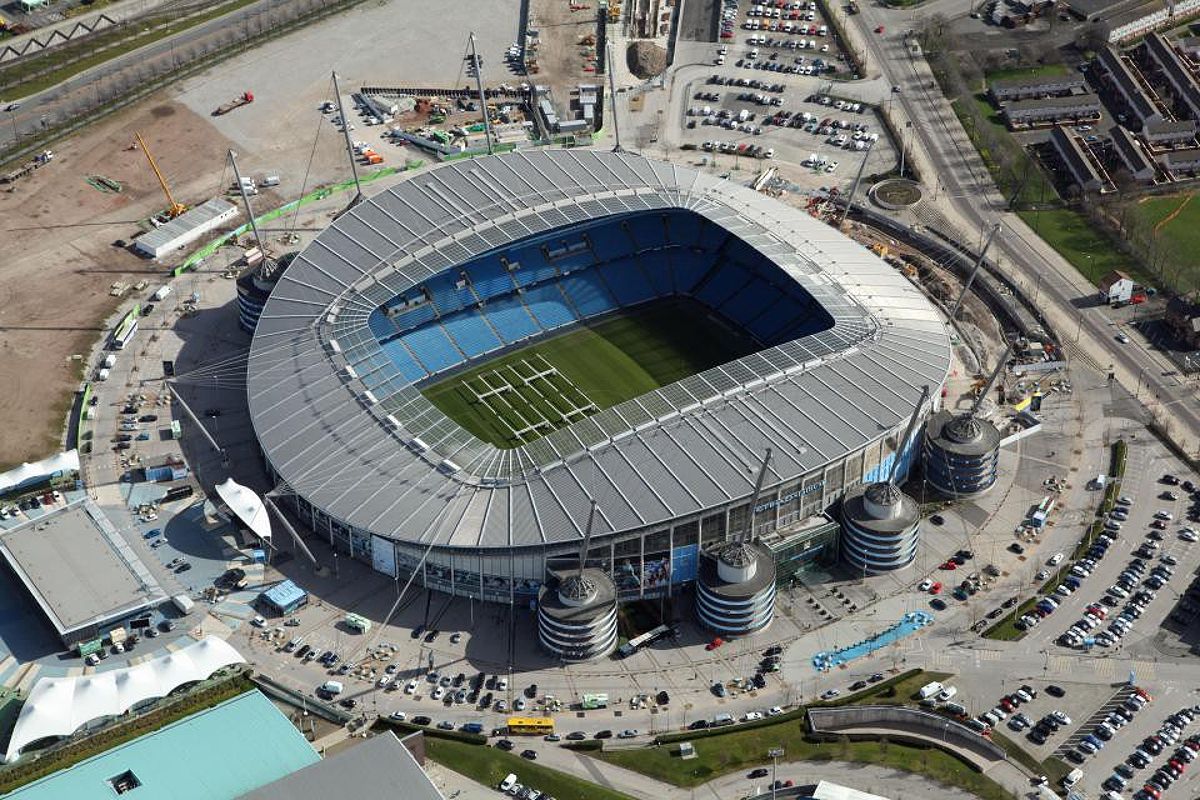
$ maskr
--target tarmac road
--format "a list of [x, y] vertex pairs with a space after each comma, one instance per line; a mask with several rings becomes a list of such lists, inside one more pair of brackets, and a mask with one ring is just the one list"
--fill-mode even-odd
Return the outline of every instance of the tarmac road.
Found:
[[[1100, 372], [1111, 366], [1118, 381], [1138, 394], [1148, 407], [1157, 406], [1178, 422], [1177, 439], [1191, 452], [1196, 452], [1200, 436], [1200, 404], [1195, 383], [1182, 384], [1161, 374], [1175, 367], [1149, 348], [1147, 342], [1134, 330], [1126, 331], [1132, 340], [1128, 345], [1116, 342], [1117, 331], [1097, 304], [1095, 288], [1006, 207], [978, 155], [937, 86], [924, 58], [911, 56], [903, 44], [903, 31], [916, 26], [910, 13], [864, 4], [861, 13], [850, 18], [851, 37], [868, 50], [868, 73], [881, 73], [889, 85], [901, 87], [899, 92], [889, 92], [911, 127], [906, 128], [911, 157], [922, 164], [927, 183], [937, 183], [936, 204], [969, 235], [963, 239], [977, 247], [986, 231], [999, 222], [1003, 233], [993, 244], [992, 254], [999, 253], [1000, 265], [1010, 267], [1035, 297], [1072, 354], [1090, 360]], [[962, 0], [943, 0], [921, 7], [923, 19], [935, 12], [948, 16], [965, 13], [970, 6]], [[873, 32], [881, 25], [883, 34]]]

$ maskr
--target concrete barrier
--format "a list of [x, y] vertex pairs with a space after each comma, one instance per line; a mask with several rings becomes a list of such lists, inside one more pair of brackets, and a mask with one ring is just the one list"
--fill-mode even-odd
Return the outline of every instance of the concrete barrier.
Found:
[[885, 736], [896, 741], [908, 741], [918, 744], [935, 746], [953, 753], [982, 771], [998, 762], [1007, 760], [1003, 749], [961, 724], [943, 716], [924, 711], [900, 706], [877, 705], [873, 706], [847, 706], [828, 708], [810, 708], [808, 713], [811, 732], [828, 737], [847, 736], [854, 738], [877, 738]]

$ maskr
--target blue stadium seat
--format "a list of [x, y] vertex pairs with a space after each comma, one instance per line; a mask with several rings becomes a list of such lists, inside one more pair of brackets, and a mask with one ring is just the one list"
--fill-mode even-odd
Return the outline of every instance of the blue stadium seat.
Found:
[[428, 373], [415, 361], [403, 342], [398, 339], [382, 345], [381, 349], [393, 363], [404, 378], [410, 381], [416, 381], [427, 377]]
[[384, 312], [381, 308], [377, 308], [368, 316], [368, 328], [377, 340], [382, 340], [395, 333], [396, 331], [392, 321]]
[[[716, 257], [714, 253], [701, 253], [693, 252], [689, 247], [678, 247], [669, 251], [667, 255], [667, 262], [670, 266], [670, 274], [672, 286], [672, 291], [682, 294], [690, 294], [696, 286], [712, 266]], [[651, 281], [656, 280], [655, 273], [650, 273]]]
[[[663, 215], [656, 213], [650, 214], [633, 216], [625, 220], [624, 224], [628, 232], [635, 242], [638, 250], [659, 249], [667, 245], [667, 229], [664, 224]], [[667, 215], [669, 219], [678, 215]]]
[[726, 262], [715, 267], [715, 272], [711, 272], [694, 292], [696, 297], [714, 309], [720, 309], [724, 302], [728, 299], [748, 281], [749, 277], [746, 271], [741, 265]]
[[743, 326], [753, 319], [782, 294], [779, 290], [756, 277], [752, 278], [751, 282], [727, 300], [719, 309], [727, 318]]
[[668, 215], [667, 222], [667, 239], [670, 244], [681, 246], [691, 246], [698, 245], [701, 240], [702, 226], [707, 224], [700, 216], [691, 212], [679, 212]]
[[443, 318], [442, 325], [451, 338], [466, 355], [471, 358], [499, 348], [501, 343], [487, 323], [474, 309], [468, 309]]
[[544, 281], [553, 277], [557, 274], [554, 265], [547, 263], [539, 247], [531, 244], [512, 251], [507, 256], [511, 262], [519, 263], [519, 268], [512, 275], [520, 286], [525, 286]]
[[424, 303], [393, 316], [391, 321], [397, 331], [403, 331], [411, 329], [433, 320], [435, 316], [435, 309], [432, 303]]
[[475, 297], [469, 285], [461, 289], [456, 288], [455, 284], [459, 279], [459, 271], [455, 269], [431, 278], [424, 283], [425, 288], [429, 291], [433, 302], [439, 313], [444, 315], [471, 305], [475, 304]]
[[525, 302], [534, 317], [546, 331], [573, 323], [579, 319], [567, 303], [557, 285], [552, 283], [529, 288], [524, 295]]
[[700, 234], [697, 241], [698, 245], [709, 250], [717, 250], [728, 240], [738, 244], [741, 240], [731, 234], [722, 227], [704, 218], [700, 218]]
[[515, 288], [515, 284], [508, 271], [498, 258], [493, 256], [484, 261], [477, 262], [468, 267], [467, 271], [473, 283], [476, 293], [480, 299], [486, 299], [511, 294]]
[[561, 279], [560, 284], [582, 318], [598, 315], [613, 310], [617, 304], [593, 268], [592, 269], [577, 272]]
[[665, 257], [660, 254], [654, 259], [647, 259], [643, 256], [637, 263], [630, 259], [609, 264], [599, 268], [609, 288], [621, 304], [628, 306], [648, 300], [661, 294], [649, 283], [639, 264], [648, 260], [657, 261], [665, 266]]
[[619, 260], [628, 256], [634, 251], [634, 243], [614, 224], [610, 223], [610, 225], [589, 230], [589, 238], [592, 244], [592, 249], [597, 263], [607, 263]]
[[455, 347], [440, 325], [433, 324], [404, 333], [400, 340], [407, 344], [431, 375], [457, 365], [463, 361], [463, 357]]
[[517, 295], [490, 300], [484, 311], [500, 336], [509, 344], [526, 339], [540, 332], [541, 329]]

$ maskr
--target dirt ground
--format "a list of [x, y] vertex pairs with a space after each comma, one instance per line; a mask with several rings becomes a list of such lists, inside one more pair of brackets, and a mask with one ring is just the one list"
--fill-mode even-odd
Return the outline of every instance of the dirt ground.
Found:
[[[585, 66], [593, 66], [594, 47], [579, 44], [584, 37], [596, 33], [596, 4], [571, 0], [530, 0], [529, 28], [539, 30], [539, 41], [537, 53], [539, 72], [528, 76], [530, 82], [550, 86], [555, 105], [563, 119], [570, 119], [577, 115], [570, 108], [573, 94], [580, 83], [595, 83], [599, 81], [594, 71], [586, 71]], [[587, 6], [585, 10], [570, 11], [572, 4]]]
[[[449, 86], [462, 81], [462, 53], [468, 30], [478, 30], [487, 83], [512, 79], [503, 66], [503, 54], [517, 30], [517, 0], [484, 0], [414, 16], [402, 6], [380, 0], [272, 42], [212, 68], [103, 121], [78, 136], [55, 145], [56, 160], [16, 184], [0, 188], [0, 228], [6, 245], [0, 296], [0, 419], [0, 469], [57, 452], [66, 415], [91, 353], [121, 299], [108, 295], [111, 283], [149, 281], [141, 296], [148, 297], [174, 262], [157, 264], [112, 246], [114, 239], [130, 239], [139, 231], [138, 223], [167, 204], [141, 151], [128, 149], [135, 130], [143, 134], [179, 201], [191, 205], [221, 194], [231, 180], [225, 152], [234, 147], [244, 174], [278, 173], [282, 179], [278, 195], [262, 194], [253, 201], [259, 214], [318, 186], [349, 178], [341, 137], [315, 108], [331, 96], [329, 70], [338, 69], [346, 95], [365, 83], [377, 85], [430, 82]], [[210, 117], [211, 109], [248, 88], [256, 93], [256, 102], [222, 117]], [[101, 175], [123, 183], [121, 194], [103, 194], [85, 182], [91, 175]], [[327, 224], [328, 220], [302, 214], [301, 227]], [[389, 165], [409, 155], [395, 148], [387, 153]], [[370, 138], [379, 128], [358, 129], [356, 136]]]
[[[88, 354], [105, 327], [103, 321], [121, 301], [108, 294], [112, 282], [135, 283], [143, 278], [152, 282], [146, 293], [152, 292], [163, 269], [111, 244], [116, 239], [129, 239], [139, 231], [138, 222], [167, 204], [141, 151], [128, 149], [135, 130], [140, 130], [168, 176], [186, 175], [187, 158], [219, 159], [225, 146], [206, 122], [179, 105], [158, 101], [104, 122], [88, 133], [58, 147], [54, 162], [0, 192], [0, 226], [11, 245], [6, 250], [4, 279], [0, 286], [0, 416], [6, 421], [0, 433], [0, 466], [41, 458], [56, 450], [71, 396], [83, 376]], [[182, 202], [210, 196], [215, 187], [194, 185], [181, 177], [173, 189]], [[121, 194], [104, 194], [85, 182], [91, 175], [102, 175], [123, 183]]]

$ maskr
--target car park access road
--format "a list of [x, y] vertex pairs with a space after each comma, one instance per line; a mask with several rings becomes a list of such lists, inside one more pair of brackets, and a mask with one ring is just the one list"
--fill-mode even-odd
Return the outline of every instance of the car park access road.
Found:
[[[1138, 390], [1147, 407], [1177, 422], [1175, 433], [1181, 446], [1194, 454], [1200, 447], [1200, 411], [1196, 384], [1181, 384], [1161, 374], [1175, 368], [1150, 349], [1139, 333], [1131, 331], [1131, 344], [1120, 344], [1103, 305], [1096, 307], [1096, 289], [1015, 215], [1006, 211], [1007, 203], [994, 186], [983, 163], [937, 85], [924, 57], [912, 55], [904, 42], [903, 32], [921, 25], [911, 12], [864, 3], [860, 14], [848, 17], [850, 38], [869, 53], [868, 71], [881, 73], [890, 85], [900, 86], [895, 105], [909, 136], [910, 154], [923, 175], [928, 190], [936, 186], [933, 214], [923, 221], [959, 241], [973, 245], [994, 224], [1002, 224], [1003, 234], [993, 244], [992, 253], [1019, 276], [1018, 281], [1038, 299], [1039, 307], [1074, 356], [1092, 361], [1099, 370], [1113, 369], [1116, 377], [1127, 389]], [[965, 13], [967, 3], [947, 2], [942, 13]], [[922, 6], [921, 19], [929, 19], [935, 3]], [[882, 25], [885, 33], [873, 32]]]

